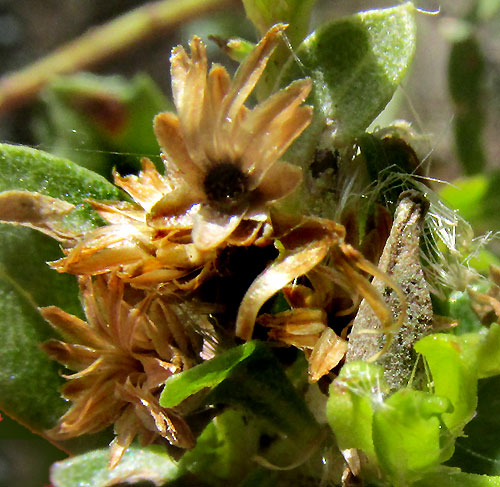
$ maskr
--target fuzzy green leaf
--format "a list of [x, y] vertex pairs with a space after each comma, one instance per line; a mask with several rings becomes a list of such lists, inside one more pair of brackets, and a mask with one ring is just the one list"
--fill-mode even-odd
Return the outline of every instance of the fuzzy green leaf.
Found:
[[38, 344], [54, 335], [52, 329], [41, 316], [37, 308], [49, 305], [58, 305], [76, 314], [81, 314], [76, 282], [73, 276], [59, 274], [45, 265], [45, 261], [55, 259], [61, 256], [58, 244], [51, 239], [33, 230], [1, 224], [0, 229], [0, 326], [0, 362], [2, 366], [0, 370], [0, 408], [31, 429], [39, 432], [54, 425], [58, 418], [67, 409], [67, 404], [62, 399], [58, 390], [62, 380], [59, 373], [61, 366], [51, 360], [38, 348]]
[[106, 487], [124, 482], [131, 482], [148, 481], [157, 486], [174, 480], [181, 476], [182, 472], [177, 463], [170, 459], [163, 447], [159, 446], [139, 447], [133, 446], [128, 448], [119, 464], [111, 470], [108, 468], [109, 456], [109, 449], [96, 450], [55, 463], [51, 470], [51, 481], [54, 487]]
[[[5, 224], [0, 224], [0, 315], [0, 380], [0, 409], [35, 433], [40, 434], [54, 426], [61, 415], [67, 410], [69, 403], [61, 398], [59, 389], [63, 382], [60, 374], [63, 369], [61, 365], [53, 361], [39, 348], [39, 344], [48, 339], [56, 337], [52, 328], [40, 315], [38, 307], [54, 305], [78, 316], [83, 315], [78, 293], [78, 287], [74, 276], [57, 273], [44, 263], [61, 257], [60, 245], [50, 238], [34, 230]], [[106, 445], [110, 440], [109, 431], [98, 435], [85, 436], [60, 443], [66, 451], [77, 452], [93, 447]], [[2, 437], [2, 427], [0, 422], [0, 437]]]
[[65, 221], [69, 230], [87, 231], [103, 222], [85, 199], [106, 200], [126, 199], [125, 194], [115, 186], [107, 181], [102, 177], [69, 161], [29, 147], [0, 144], [0, 191], [15, 190], [22, 190], [39, 193], [66, 201], [78, 206], [68, 216]]
[[327, 128], [335, 132], [338, 141], [347, 141], [363, 132], [388, 103], [406, 72], [412, 58], [415, 47], [415, 8], [411, 2], [391, 8], [366, 11], [352, 16], [336, 20], [321, 27], [305, 39], [296, 52], [299, 62], [295, 58], [291, 58], [285, 67], [279, 85], [284, 86], [294, 79], [310, 76], [313, 80], [314, 88], [311, 98], [315, 109], [315, 116], [308, 134], [320, 133]]
[[[49, 359], [38, 347], [40, 343], [53, 335], [52, 329], [39, 314], [37, 307], [56, 305], [75, 315], [82, 315], [75, 277], [67, 275], [60, 275], [45, 264], [62, 256], [58, 243], [49, 238], [30, 229], [3, 224], [0, 228], [0, 294], [0, 338], [3, 345], [0, 351], [0, 408], [36, 432], [52, 427], [68, 405], [60, 396], [59, 390], [62, 380], [59, 373], [62, 367]], [[116, 199], [122, 194], [120, 190], [101, 177], [70, 162], [31, 148], [0, 144], [0, 191], [11, 190], [33, 191], [61, 199], [78, 206], [66, 219], [67, 227], [77, 232], [90, 229], [102, 222], [97, 214], [83, 201], [87, 198], [104, 199]]]

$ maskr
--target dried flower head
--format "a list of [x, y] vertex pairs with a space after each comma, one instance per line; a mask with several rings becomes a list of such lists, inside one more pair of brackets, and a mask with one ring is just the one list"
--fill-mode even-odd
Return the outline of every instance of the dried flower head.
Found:
[[160, 175], [150, 160], [142, 159], [143, 169], [138, 176], [121, 177], [115, 174], [115, 183], [129, 194], [135, 202], [93, 202], [93, 206], [110, 225], [89, 232], [75, 247], [67, 251], [67, 256], [52, 264], [58, 271], [86, 275], [92, 275], [115, 271], [134, 286], [143, 288], [164, 287], [171, 283], [184, 289], [194, 288], [212, 272], [216, 249], [224, 245], [263, 245], [271, 243], [272, 227], [269, 216], [269, 205], [293, 192], [302, 179], [301, 168], [278, 160], [311, 121], [312, 108], [302, 104], [312, 88], [310, 79], [296, 81], [252, 109], [247, 108], [244, 104], [260, 77], [286, 25], [278, 24], [269, 31], [243, 62], [232, 81], [224, 68], [215, 64], [208, 73], [205, 45], [195, 36], [191, 42], [191, 58], [180, 46], [174, 49], [171, 57], [172, 85], [177, 114], [161, 113], [155, 118], [155, 131], [163, 151], [162, 156], [166, 169], [165, 175]]
[[[168, 327], [173, 315], [167, 313], [163, 319], [156, 319], [153, 323], [146, 314], [151, 302], [151, 297], [145, 298], [133, 306], [124, 299], [125, 284], [114, 274], [92, 278], [80, 277], [80, 285], [87, 322], [67, 313], [56, 307], [46, 307], [41, 310], [43, 316], [63, 337], [65, 341], [52, 339], [41, 345], [48, 355], [76, 373], [64, 377], [69, 380], [63, 387], [63, 396], [72, 402], [72, 406], [60, 419], [56, 427], [46, 433], [55, 440], [62, 440], [88, 433], [95, 433], [114, 423], [116, 438], [111, 444], [110, 467], [116, 465], [127, 447], [137, 435], [142, 444], [148, 444], [160, 438], [166, 439], [173, 445], [183, 448], [193, 448], [194, 437], [186, 423], [178, 413], [173, 410], [160, 407], [159, 398], [160, 388], [168, 377], [192, 363], [193, 353], [187, 337], [182, 340], [173, 340], [174, 335], [179, 333], [179, 327], [173, 322], [174, 331]], [[157, 313], [169, 306], [162, 303], [157, 307]]]
[[215, 64], [207, 74], [207, 61], [205, 44], [197, 37], [192, 38], [190, 57], [181, 46], [174, 49], [171, 58], [172, 89], [177, 113], [160, 113], [155, 120], [155, 132], [160, 143], [168, 173], [173, 174], [183, 182], [176, 190], [166, 195], [152, 208], [148, 221], [156, 228], [169, 227], [171, 220], [189, 208], [193, 211], [193, 242], [199, 249], [211, 249], [223, 243], [244, 220], [251, 221], [255, 227], [268, 220], [268, 206], [291, 193], [302, 180], [301, 169], [278, 159], [311, 122], [312, 108], [302, 104], [311, 89], [311, 79], [298, 80], [251, 109], [244, 105], [259, 79], [286, 26], [278, 23], [269, 30], [241, 65], [232, 81], [224, 67]]
[[215, 256], [214, 251], [202, 251], [193, 245], [191, 238], [192, 218], [189, 210], [179, 215], [171, 224], [169, 229], [156, 229], [147, 224], [147, 215], [152, 206], [165, 195], [173, 191], [176, 182], [167, 176], [161, 176], [151, 161], [145, 158], [142, 161], [142, 170], [137, 176], [131, 175], [124, 177], [114, 174], [115, 184], [125, 190], [135, 202], [91, 202], [94, 208], [109, 225], [88, 232], [77, 245], [67, 251], [67, 256], [50, 264], [60, 272], [67, 272], [79, 275], [93, 275], [116, 271], [120, 277], [135, 287], [142, 288], [164, 287], [171, 283], [174, 287], [189, 288], [196, 287], [205, 275], [210, 275], [211, 264]]

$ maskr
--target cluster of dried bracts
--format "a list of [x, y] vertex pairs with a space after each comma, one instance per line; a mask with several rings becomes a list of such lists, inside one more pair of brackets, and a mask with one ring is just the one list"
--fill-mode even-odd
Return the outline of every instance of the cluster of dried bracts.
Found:
[[[346, 241], [346, 228], [334, 221], [312, 215], [292, 214], [284, 210], [281, 201], [297, 190], [305, 177], [300, 168], [279, 159], [310, 122], [313, 109], [304, 103], [312, 87], [309, 79], [297, 80], [251, 109], [245, 104], [266, 66], [285, 26], [276, 24], [254, 48], [231, 80], [225, 68], [214, 64], [209, 70], [204, 44], [196, 36], [191, 42], [189, 55], [181, 46], [174, 49], [171, 58], [172, 88], [177, 113], [160, 113], [153, 122], [166, 171], [161, 175], [150, 160], [143, 159], [140, 175], [115, 176], [115, 183], [129, 194], [133, 202], [91, 202], [95, 209], [108, 224], [82, 235], [67, 235], [61, 229], [60, 218], [72, 205], [39, 195], [12, 192], [4, 195], [2, 218], [35, 226], [63, 242], [65, 257], [51, 264], [56, 271], [78, 275], [87, 322], [54, 307], [42, 309], [42, 314], [63, 336], [42, 345], [46, 353], [76, 373], [68, 376], [62, 393], [73, 405], [48, 434], [55, 439], [64, 439], [114, 426], [116, 437], [111, 446], [111, 466], [115, 465], [136, 436], [144, 445], [162, 438], [181, 448], [192, 448], [196, 439], [181, 411], [161, 408], [158, 400], [162, 385], [169, 376], [198, 364], [239, 340], [262, 339], [277, 347], [294, 347], [303, 350], [309, 362], [309, 380], [317, 381], [345, 360], [350, 322], [362, 300], [368, 304], [379, 324], [380, 354], [388, 350], [392, 336], [405, 320], [406, 300], [397, 283], [375, 265], [388, 234], [381, 236], [370, 261]], [[394, 293], [394, 306], [381, 296], [388, 290]], [[276, 296], [285, 304], [281, 309], [269, 305]], [[369, 282], [373, 275], [384, 289]]]

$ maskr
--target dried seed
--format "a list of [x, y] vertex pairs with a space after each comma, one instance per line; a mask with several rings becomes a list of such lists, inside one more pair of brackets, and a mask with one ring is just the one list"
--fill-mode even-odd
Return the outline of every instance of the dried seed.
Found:
[[[372, 284], [383, 296], [395, 319], [407, 313], [400, 330], [395, 330], [391, 345], [386, 352], [377, 359], [377, 363], [384, 366], [385, 376], [391, 390], [397, 390], [407, 385], [415, 371], [417, 357], [412, 345], [423, 336], [431, 332], [433, 321], [432, 305], [427, 284], [424, 277], [420, 260], [420, 240], [423, 220], [428, 204], [424, 197], [416, 191], [408, 191], [401, 195], [390, 234], [379, 263], [379, 269], [399, 285], [407, 303], [401, 303], [393, 289], [376, 277]], [[383, 327], [368, 303], [364, 299], [354, 321], [348, 347], [347, 360], [368, 360], [379, 353], [388, 337], [384, 335]]]

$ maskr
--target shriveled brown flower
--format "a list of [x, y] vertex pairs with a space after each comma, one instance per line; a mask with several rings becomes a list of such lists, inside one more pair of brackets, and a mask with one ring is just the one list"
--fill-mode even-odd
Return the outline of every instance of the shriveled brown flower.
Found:
[[[184, 331], [175, 322], [175, 316], [168, 312], [168, 304], [160, 303], [155, 306], [157, 315], [163, 311], [163, 319], [150, 320], [145, 312], [151, 305], [151, 295], [132, 306], [124, 298], [124, 283], [114, 274], [94, 278], [80, 277], [80, 285], [87, 322], [67, 313], [56, 307], [46, 307], [41, 310], [42, 315], [63, 337], [65, 341], [52, 339], [41, 346], [49, 356], [76, 373], [64, 377], [69, 381], [63, 386], [62, 395], [73, 403], [55, 427], [47, 432], [48, 436], [56, 440], [62, 440], [88, 433], [95, 433], [114, 423], [116, 437], [110, 449], [110, 467], [116, 465], [126, 449], [137, 435], [142, 444], [148, 444], [160, 438], [166, 439], [173, 445], [183, 448], [193, 448], [194, 437], [186, 423], [176, 411], [159, 407], [160, 388], [168, 377], [190, 365], [194, 357], [193, 345]], [[174, 338], [180, 333], [184, 336], [179, 341]]]
[[195, 36], [191, 42], [191, 58], [180, 46], [174, 49], [171, 57], [172, 85], [177, 114], [161, 113], [155, 119], [155, 131], [161, 146], [166, 172], [162, 176], [150, 160], [142, 159], [143, 168], [138, 176], [115, 177], [115, 183], [129, 194], [135, 202], [92, 202], [93, 206], [110, 225], [91, 231], [73, 248], [67, 251], [67, 256], [52, 264], [58, 271], [84, 275], [92, 275], [115, 271], [124, 279], [136, 287], [148, 288], [172, 285], [191, 290], [212, 273], [216, 249], [224, 245], [265, 245], [271, 243], [272, 231], [269, 216], [269, 205], [291, 193], [302, 180], [301, 168], [278, 160], [311, 121], [312, 108], [302, 104], [312, 88], [310, 79], [296, 81], [252, 109], [243, 105], [258, 81], [285, 27], [279, 23], [269, 31], [243, 62], [232, 81], [224, 68], [215, 64], [208, 73], [205, 45]]
[[90, 231], [73, 248], [66, 250], [67, 256], [50, 264], [59, 271], [82, 275], [93, 275], [116, 271], [121, 278], [138, 288], [151, 288], [175, 283], [175, 287], [194, 288], [211, 270], [211, 264], [216, 254], [212, 251], [202, 251], [193, 244], [191, 238], [192, 218], [189, 210], [179, 215], [169, 229], [156, 229], [147, 224], [147, 215], [152, 206], [166, 194], [172, 192], [175, 185], [175, 179], [159, 174], [152, 162], [144, 157], [142, 161], [142, 170], [137, 176], [131, 175], [124, 177], [114, 174], [115, 184], [125, 190], [135, 202], [91, 202], [94, 208], [109, 225]]
[[157, 228], [169, 227], [176, 218], [188, 211], [193, 212], [193, 242], [199, 249], [212, 249], [227, 240], [244, 220], [252, 222], [248, 229], [259, 227], [268, 220], [269, 205], [291, 193], [301, 181], [302, 175], [300, 168], [279, 160], [291, 143], [300, 135], [310, 122], [313, 108], [302, 104], [311, 89], [311, 79], [298, 80], [250, 110], [244, 104], [258, 81], [286, 26], [278, 23], [269, 30], [240, 66], [232, 81], [224, 67], [215, 64], [207, 74], [207, 61], [205, 44], [197, 37], [192, 38], [190, 57], [181, 46], [174, 49], [171, 58], [172, 89], [177, 113], [160, 113], [155, 120], [155, 132], [161, 146], [167, 171], [183, 182], [176, 190], [165, 195], [152, 209], [148, 217], [149, 223]]

